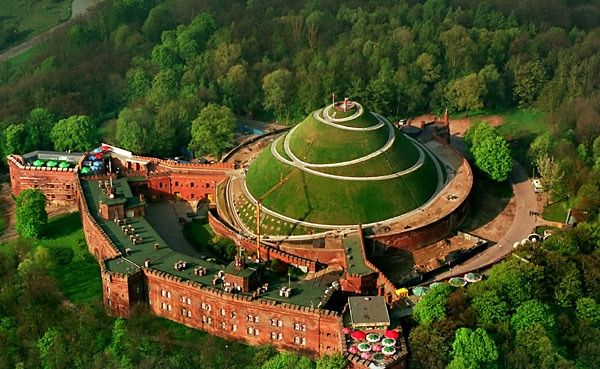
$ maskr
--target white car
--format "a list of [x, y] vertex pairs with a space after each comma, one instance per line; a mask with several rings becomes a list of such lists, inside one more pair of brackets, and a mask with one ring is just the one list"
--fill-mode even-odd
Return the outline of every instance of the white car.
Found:
[[532, 181], [532, 185], [535, 193], [539, 193], [543, 192], [543, 187], [541, 182], [540, 179], [533, 179]]

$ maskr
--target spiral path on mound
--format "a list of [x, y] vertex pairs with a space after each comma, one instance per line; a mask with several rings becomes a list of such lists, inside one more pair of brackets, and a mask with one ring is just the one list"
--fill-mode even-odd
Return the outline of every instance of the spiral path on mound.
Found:
[[[285, 164], [293, 166], [306, 172], [314, 175], [338, 180], [355, 181], [377, 181], [397, 178], [410, 173], [420, 168], [425, 163], [425, 153], [419, 142], [407, 136], [408, 139], [413, 142], [419, 153], [417, 161], [409, 168], [390, 174], [375, 176], [346, 176], [327, 173], [319, 171], [313, 168], [323, 168], [342, 167], [357, 164], [374, 158], [379, 155], [384, 154], [394, 144], [396, 136], [393, 125], [382, 116], [375, 113], [371, 113], [375, 116], [379, 123], [376, 125], [364, 128], [349, 127], [335, 124], [334, 127], [342, 129], [369, 131], [367, 130], [378, 129], [385, 125], [388, 129], [388, 139], [385, 145], [379, 149], [369, 154], [359, 158], [347, 161], [333, 163], [319, 164], [308, 163], [299, 159], [292, 151], [289, 145], [290, 138], [299, 126], [294, 127], [288, 134], [277, 139], [271, 146], [271, 152], [276, 159]], [[361, 105], [356, 103], [357, 107], [357, 113], [343, 119], [347, 121], [355, 119], [361, 115], [364, 111]], [[277, 144], [282, 138], [284, 141], [284, 149], [285, 153], [291, 160], [284, 157], [277, 149]], [[332, 125], [326, 120], [322, 119], [319, 115], [319, 111], [315, 111], [314, 115], [317, 120], [325, 124]], [[332, 108], [332, 104], [325, 109]]]

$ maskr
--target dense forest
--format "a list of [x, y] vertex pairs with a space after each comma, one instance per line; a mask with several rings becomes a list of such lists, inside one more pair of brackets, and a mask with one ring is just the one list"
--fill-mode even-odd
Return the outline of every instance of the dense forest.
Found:
[[[364, 105], [393, 119], [449, 109], [453, 114], [500, 113], [517, 109], [544, 112], [546, 132], [523, 142], [511, 142], [512, 148], [527, 153], [517, 159], [539, 171], [554, 200], [587, 211], [588, 221], [550, 237], [542, 246], [528, 245], [516, 252], [518, 256], [494, 267], [488, 280], [465, 288], [435, 287], [418, 305], [410, 331], [411, 368], [596, 368], [600, 362], [600, 59], [600, 3], [596, 0], [427, 0], [305, 0], [286, 2], [270, 0], [105, 0], [88, 17], [44, 43], [27, 57], [0, 64], [0, 147], [3, 155], [39, 149], [83, 150], [102, 140], [142, 153], [168, 157], [179, 153], [181, 148], [219, 155], [230, 143], [235, 116], [274, 120], [292, 124], [331, 100], [331, 93], [361, 101]], [[234, 347], [239, 356], [217, 358], [216, 352], [193, 351], [172, 336], [173, 328], [153, 327], [157, 335], [147, 336], [147, 328], [156, 322], [143, 314], [127, 323], [105, 317], [99, 304], [70, 305], [48, 272], [55, 261], [33, 251], [16, 247], [0, 255], [0, 368], [27, 367], [61, 368], [66, 367], [191, 367], [240, 368], [271, 361], [271, 368], [312, 367], [316, 364], [295, 356], [276, 356], [267, 348]], [[218, 133], [221, 143], [207, 147], [197, 142], [206, 142], [207, 132]], [[216, 338], [202, 336], [203, 347], [228, 344]]]

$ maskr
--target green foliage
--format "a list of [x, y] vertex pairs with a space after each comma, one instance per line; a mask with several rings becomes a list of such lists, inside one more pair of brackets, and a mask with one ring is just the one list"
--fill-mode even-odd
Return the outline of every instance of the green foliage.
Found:
[[526, 302], [517, 308], [515, 313], [511, 319], [511, 325], [514, 330], [519, 331], [531, 326], [538, 324], [544, 327], [547, 331], [551, 331], [555, 325], [555, 320], [550, 310], [549, 306], [535, 299]]
[[470, 145], [470, 151], [475, 161], [476, 166], [492, 179], [501, 182], [507, 179], [512, 170], [512, 160], [509, 146], [505, 139], [496, 133], [494, 129], [483, 123], [473, 125], [469, 128], [465, 137], [465, 141]]
[[576, 303], [576, 309], [577, 317], [582, 320], [586, 320], [594, 325], [599, 326], [600, 324], [600, 304], [597, 303], [595, 299], [588, 297], [580, 297]]
[[66, 343], [62, 340], [62, 334], [55, 328], [49, 328], [38, 341], [37, 346], [39, 351], [43, 369], [52, 369], [65, 368], [64, 361], [67, 351]]
[[507, 302], [509, 307], [514, 308], [533, 298], [538, 291], [537, 284], [542, 275], [539, 268], [520, 262], [516, 259], [512, 259], [498, 264], [493, 267], [491, 275], [484, 285], [489, 288], [493, 288], [503, 300]]
[[332, 355], [326, 355], [322, 356], [317, 360], [316, 365], [316, 369], [342, 369], [346, 368], [349, 363], [347, 359], [340, 354], [334, 354]]
[[234, 141], [234, 132], [236, 125], [236, 118], [228, 107], [211, 104], [202, 109], [196, 118], [192, 123], [190, 149], [194, 151], [198, 156], [209, 154], [219, 157], [223, 154], [228, 147], [231, 147]]
[[468, 75], [449, 82], [447, 90], [446, 97], [450, 106], [457, 111], [470, 111], [479, 110], [484, 107], [483, 97], [485, 90], [485, 82], [482, 77], [475, 73], [472, 73]]
[[487, 290], [480, 295], [475, 297], [471, 303], [477, 312], [479, 322], [490, 325], [506, 321], [509, 315], [508, 312], [509, 311], [508, 306], [498, 295], [495, 290]]
[[453, 349], [452, 354], [453, 359], [448, 366], [449, 369], [488, 369], [496, 368], [499, 355], [495, 343], [485, 330], [481, 328], [474, 330], [467, 328], [459, 328], [456, 332], [456, 336], [452, 346]]
[[450, 286], [446, 284], [443, 284], [430, 289], [428, 294], [421, 298], [421, 299], [416, 306], [413, 313], [416, 320], [423, 324], [430, 324], [434, 322], [442, 320], [446, 315], [446, 301], [452, 290]]
[[524, 63], [518, 63], [514, 71], [514, 76], [515, 84], [513, 90], [515, 96], [518, 100], [519, 106], [524, 107], [530, 106], [538, 96], [542, 89], [546, 80], [546, 72], [542, 64], [539, 60], [535, 60]]
[[95, 129], [90, 118], [84, 115], [79, 115], [59, 120], [54, 126], [50, 133], [50, 137], [54, 145], [55, 150], [60, 151], [86, 151], [93, 147], [95, 140], [94, 133]]
[[51, 143], [47, 138], [48, 133], [51, 131], [55, 123], [55, 117], [51, 112], [43, 108], [35, 108], [29, 112], [25, 125], [27, 136], [27, 145], [29, 151], [37, 150], [50, 149], [52, 148]]
[[120, 112], [116, 125], [116, 138], [119, 145], [126, 149], [136, 153], [148, 153], [151, 145], [152, 141], [158, 139], [153, 133], [152, 124], [152, 115], [147, 110], [140, 108], [133, 110], [126, 108]]
[[26, 132], [25, 125], [21, 124], [12, 124], [4, 129], [2, 140], [2, 149], [4, 156], [12, 154], [24, 154], [26, 151], [26, 144], [27, 136]]
[[270, 359], [261, 366], [261, 369], [314, 369], [316, 364], [306, 357], [300, 356], [295, 353], [285, 351], [279, 353]]
[[48, 219], [47, 213], [45, 209], [46, 199], [44, 195], [40, 190], [28, 189], [22, 191], [16, 198], [16, 231], [24, 238], [32, 238], [40, 236], [43, 231]]
[[263, 78], [262, 87], [264, 94], [263, 104], [265, 108], [271, 110], [279, 117], [283, 117], [285, 112], [288, 111], [293, 89], [293, 78], [291, 72], [286, 69], [278, 69], [268, 74]]

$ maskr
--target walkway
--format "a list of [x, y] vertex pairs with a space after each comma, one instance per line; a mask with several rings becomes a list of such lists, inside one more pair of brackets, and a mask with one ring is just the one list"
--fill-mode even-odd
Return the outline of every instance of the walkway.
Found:
[[75, 22], [80, 17], [86, 15], [87, 11], [102, 0], [73, 0], [71, 6], [71, 17], [66, 21], [39, 34], [31, 39], [1, 53], [0, 54], [0, 62], [6, 61], [16, 56], [45, 41], [53, 34], [60, 30], [67, 28]]
[[3, 219], [5, 227], [4, 231], [0, 235], [0, 243], [18, 238], [15, 228], [15, 203], [11, 194], [11, 190], [8, 175], [4, 175], [0, 180], [0, 215]]
[[434, 280], [443, 280], [455, 276], [461, 276], [466, 273], [475, 270], [491, 265], [501, 260], [513, 251], [513, 244], [520, 241], [528, 236], [536, 226], [536, 218], [530, 215], [529, 211], [533, 209], [537, 209], [537, 199], [525, 170], [518, 162], [513, 161], [513, 170], [510, 178], [516, 203], [516, 209], [514, 217], [509, 230], [501, 238], [497, 244], [492, 246], [483, 252], [475, 256], [464, 263], [453, 268], [448, 272], [438, 275]]
[[168, 242], [169, 247], [178, 252], [194, 257], [198, 257], [202, 256], [187, 240], [183, 234], [183, 229], [179, 222], [179, 218], [187, 219], [186, 213], [193, 211], [191, 207], [187, 202], [169, 202], [149, 203], [145, 217], [162, 239]]

